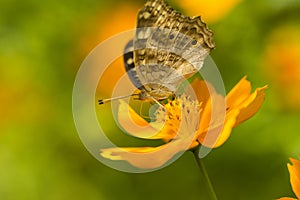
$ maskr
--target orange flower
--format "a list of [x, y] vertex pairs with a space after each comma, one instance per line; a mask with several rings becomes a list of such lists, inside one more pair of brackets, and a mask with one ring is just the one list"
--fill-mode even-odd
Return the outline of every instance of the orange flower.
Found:
[[[289, 164], [287, 164], [290, 175], [290, 182], [293, 190], [297, 198], [300, 199], [300, 160], [295, 160], [297, 159], [290, 158], [292, 165], [288, 163]], [[280, 200], [297, 200], [294, 198], [282, 197], [284, 198], [280, 198]], [[300, 159], [300, 154], [299, 157]]]
[[211, 23], [218, 21], [224, 17], [238, 4], [243, 0], [188, 0], [184, 1], [178, 0], [172, 0], [175, 2], [184, 10], [186, 11], [188, 15], [193, 15], [197, 16], [199, 15], [203, 16], [204, 21]]
[[[123, 101], [120, 101], [118, 116], [119, 124], [131, 135], [139, 138], [150, 139], [162, 139], [166, 144], [156, 147], [118, 148], [101, 149], [101, 155], [107, 159], [116, 160], [127, 160], [131, 165], [142, 168], [155, 168], [164, 164], [179, 152], [194, 148], [200, 144], [207, 147], [215, 148], [220, 146], [229, 138], [232, 128], [253, 116], [259, 109], [263, 103], [265, 94], [264, 92], [267, 87], [258, 88], [251, 94], [251, 89], [250, 82], [244, 77], [229, 93], [225, 98], [216, 92], [212, 86], [206, 82], [195, 79], [192, 84], [192, 86], [197, 96], [198, 100], [193, 100], [185, 95], [180, 96], [174, 100], [159, 108], [156, 112], [156, 121], [148, 123]], [[226, 110], [225, 106], [226, 101]]]
[[262, 65], [267, 78], [272, 82], [272, 87], [277, 91], [271, 92], [276, 95], [273, 99], [280, 100], [281, 105], [284, 110], [296, 111], [300, 111], [300, 59], [299, 61], [300, 53], [300, 26], [297, 24], [286, 24], [274, 29], [268, 37], [265, 51], [263, 55], [263, 60]]
[[[137, 13], [141, 6], [136, 3], [128, 1], [128, 2], [114, 5], [115, 6], [101, 12], [96, 16], [88, 22], [91, 26], [91, 30], [87, 31], [87, 34], [81, 39], [80, 44], [80, 48], [81, 54], [85, 55], [90, 52], [93, 48], [101, 42], [125, 31], [131, 30], [136, 27], [136, 19]], [[99, 86], [97, 90], [100, 96], [106, 95], [108, 98], [111, 94], [117, 82], [126, 72], [124, 66], [123, 59], [122, 55], [109, 65], [99, 81]]]

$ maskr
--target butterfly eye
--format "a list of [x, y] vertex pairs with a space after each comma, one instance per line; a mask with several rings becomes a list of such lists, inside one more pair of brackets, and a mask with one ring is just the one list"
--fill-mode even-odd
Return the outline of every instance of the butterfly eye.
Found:
[[192, 45], [196, 45], [197, 44], [197, 40], [192, 40], [191, 43]]
[[170, 36], [169, 34], [169, 39], [174, 39], [174, 35], [172, 33]]

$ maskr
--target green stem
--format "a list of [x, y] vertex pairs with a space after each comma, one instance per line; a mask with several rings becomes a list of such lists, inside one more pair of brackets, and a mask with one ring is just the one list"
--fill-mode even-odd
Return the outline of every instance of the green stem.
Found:
[[200, 159], [198, 155], [199, 153], [199, 147], [193, 151], [194, 156], [198, 166], [200, 170], [200, 174], [201, 174], [203, 178], [211, 200], [217, 200], [217, 197], [215, 193], [212, 185], [207, 172], [204, 164], [202, 160], [203, 159]]

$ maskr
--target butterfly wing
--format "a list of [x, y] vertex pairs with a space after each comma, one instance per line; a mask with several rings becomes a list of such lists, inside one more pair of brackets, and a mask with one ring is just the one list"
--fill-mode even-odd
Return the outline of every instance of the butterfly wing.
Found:
[[125, 69], [131, 81], [138, 89], [142, 89], [143, 87], [139, 78], [137, 74], [134, 62], [133, 47], [133, 40], [130, 40], [126, 45], [124, 50], [124, 54], [123, 56]]
[[164, 0], [148, 0], [144, 7], [139, 11], [137, 25], [137, 29], [133, 44], [135, 49], [133, 54], [134, 56], [134, 61], [137, 67], [136, 72], [142, 84], [150, 82], [167, 85], [173, 92], [183, 76], [191, 76], [200, 69], [203, 65], [204, 60], [214, 46], [213, 39], [213, 34], [206, 26], [206, 24], [201, 21], [200, 17], [187, 17], [169, 7]]

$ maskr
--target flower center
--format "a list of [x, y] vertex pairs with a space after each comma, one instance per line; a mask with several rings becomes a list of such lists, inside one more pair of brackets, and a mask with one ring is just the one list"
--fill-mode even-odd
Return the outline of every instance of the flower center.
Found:
[[164, 128], [166, 128], [169, 134], [176, 136], [180, 129], [180, 137], [184, 135], [186, 136], [193, 134], [197, 131], [199, 123], [200, 114], [200, 110], [201, 104], [198, 103], [198, 101], [193, 100], [188, 96], [182, 95], [174, 100], [168, 102], [164, 107], [160, 107], [155, 113], [157, 122], [164, 122], [165, 124]]

